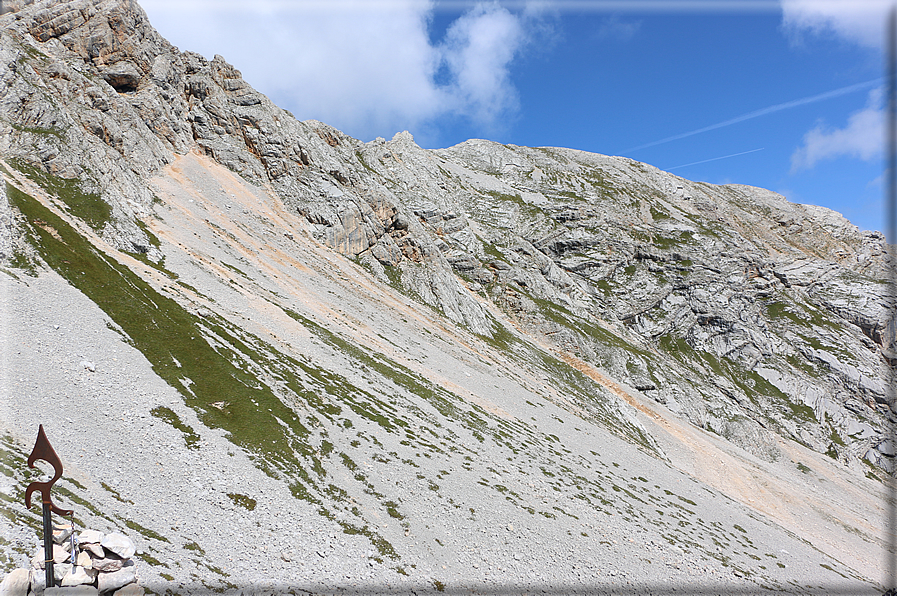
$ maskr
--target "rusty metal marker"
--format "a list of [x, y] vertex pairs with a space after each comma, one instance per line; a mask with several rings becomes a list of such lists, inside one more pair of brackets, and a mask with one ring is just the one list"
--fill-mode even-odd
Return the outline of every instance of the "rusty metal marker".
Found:
[[27, 461], [29, 467], [34, 469], [36, 460], [42, 460], [50, 464], [53, 468], [55, 473], [51, 480], [44, 482], [33, 482], [28, 485], [25, 492], [25, 502], [26, 508], [30, 509], [32, 492], [39, 491], [42, 497], [43, 527], [46, 581], [46, 588], [55, 587], [55, 582], [53, 566], [53, 528], [51, 518], [51, 512], [63, 516], [72, 516], [72, 511], [58, 508], [52, 501], [50, 491], [53, 484], [62, 476], [63, 468], [61, 461], [47, 438], [42, 425], [40, 425], [37, 438], [31, 454]]

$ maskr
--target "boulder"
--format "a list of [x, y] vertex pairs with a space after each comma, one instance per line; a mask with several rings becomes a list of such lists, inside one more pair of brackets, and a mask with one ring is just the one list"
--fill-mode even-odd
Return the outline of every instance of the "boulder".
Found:
[[31, 576], [31, 593], [35, 596], [39, 596], [44, 593], [46, 587], [45, 572], [36, 570], [33, 570]]
[[104, 549], [113, 553], [123, 559], [127, 559], [135, 554], [136, 548], [130, 538], [122, 534], [116, 533], [112, 533], [105, 536], [100, 543]]
[[133, 561], [128, 560], [124, 562], [123, 566], [120, 570], [109, 573], [100, 573], [97, 578], [97, 587], [100, 593], [105, 593], [112, 592], [136, 581], [136, 567]]
[[62, 587], [86, 585], [87, 584], [92, 584], [96, 576], [97, 572], [93, 570], [88, 570], [83, 567], [77, 565], [73, 567], [69, 566], [72, 570], [63, 577], [60, 584]]
[[73, 532], [73, 527], [70, 525], [56, 525], [53, 529], [53, 540], [56, 544], [63, 545], [64, 542], [69, 539]]
[[78, 534], [77, 540], [80, 545], [84, 545], [90, 543], [100, 543], [105, 536], [103, 533], [96, 530], [87, 529]]
[[65, 577], [72, 573], [72, 565], [69, 563], [64, 563], [62, 564], [54, 564], [53, 569], [54, 577], [57, 583], [59, 583], [63, 581]]
[[31, 570], [20, 568], [14, 570], [5, 576], [2, 582], [0, 582], [0, 596], [27, 596], [29, 590], [31, 585]]
[[103, 547], [98, 543], [88, 543], [86, 544], [81, 544], [80, 547], [82, 551], [90, 554], [90, 556], [97, 558], [103, 558], [106, 556]]
[[92, 559], [92, 568], [97, 571], [106, 573], [120, 570], [124, 563], [123, 559], [113, 556], [95, 559]]
[[87, 569], [93, 569], [93, 560], [87, 552], [83, 551], [78, 553], [76, 560], [76, 564], [80, 567]]

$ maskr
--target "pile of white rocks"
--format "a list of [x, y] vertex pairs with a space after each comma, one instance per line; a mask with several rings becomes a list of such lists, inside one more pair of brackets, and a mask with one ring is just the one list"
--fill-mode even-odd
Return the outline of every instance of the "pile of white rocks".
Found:
[[[136, 564], [131, 558], [136, 552], [135, 544], [126, 536], [119, 533], [104, 534], [95, 530], [83, 530], [72, 540], [73, 530], [71, 526], [55, 526], [53, 536], [53, 570], [57, 587], [47, 588], [43, 544], [39, 547], [32, 559], [31, 569], [18, 568], [8, 574], [0, 584], [0, 596], [95, 596], [101, 594], [116, 596], [143, 596], [145, 592], [137, 583]], [[72, 562], [72, 553], [73, 545], [75, 550], [74, 566]]]

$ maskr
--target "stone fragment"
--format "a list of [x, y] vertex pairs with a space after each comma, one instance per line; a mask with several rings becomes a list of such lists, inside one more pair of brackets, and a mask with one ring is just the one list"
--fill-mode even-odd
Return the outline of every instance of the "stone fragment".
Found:
[[88, 584], [92, 584], [96, 576], [96, 571], [92, 570], [88, 570], [83, 567], [77, 565], [71, 568], [71, 572], [65, 575], [61, 581], [61, 586], [65, 587], [72, 586], [76, 586]]
[[79, 544], [83, 545], [89, 543], [100, 543], [103, 539], [105, 535], [103, 533], [96, 530], [87, 529], [83, 531], [78, 535], [77, 539]]
[[883, 455], [887, 456], [892, 457], [897, 453], [897, 444], [890, 440], [886, 439], [877, 445], [875, 448], [878, 451]]
[[82, 550], [88, 552], [92, 556], [99, 558], [105, 558], [105, 552], [102, 546], [98, 543], [89, 543], [81, 545]]
[[114, 572], [120, 570], [124, 564], [123, 560], [113, 555], [112, 556], [98, 559], [92, 559], [92, 568], [100, 572]]
[[[59, 564], [64, 563], [70, 559], [69, 553], [60, 545], [54, 544], [53, 547], [53, 555], [54, 563]], [[33, 569], [44, 569], [45, 564], [44, 549], [42, 544], [37, 550], [31, 560]]]
[[53, 567], [53, 571], [55, 579], [57, 583], [61, 582], [66, 576], [70, 574], [72, 570], [72, 566], [68, 562], [63, 564], [55, 564]]
[[120, 589], [114, 592], [113, 596], [144, 596], [145, 592], [144, 588], [140, 586], [136, 583], [131, 583]]
[[45, 576], [45, 572], [36, 570], [33, 570], [31, 576], [31, 594], [35, 596], [40, 596], [45, 590], [46, 585]]
[[97, 589], [102, 593], [114, 591], [136, 581], [136, 567], [133, 561], [128, 560], [124, 562], [123, 566], [120, 570], [109, 573], [100, 573], [97, 578]]
[[69, 539], [73, 532], [73, 527], [70, 525], [54, 525], [53, 532], [53, 540], [56, 544], [63, 545], [64, 542]]
[[29, 590], [31, 585], [31, 570], [20, 568], [14, 570], [7, 575], [0, 584], [0, 596], [27, 596]]
[[112, 533], [105, 536], [101, 542], [103, 548], [114, 553], [123, 559], [127, 559], [135, 554], [136, 548], [131, 539], [124, 535], [117, 533]]
[[87, 552], [82, 551], [78, 553], [76, 560], [76, 564], [80, 567], [87, 569], [93, 569], [93, 560]]

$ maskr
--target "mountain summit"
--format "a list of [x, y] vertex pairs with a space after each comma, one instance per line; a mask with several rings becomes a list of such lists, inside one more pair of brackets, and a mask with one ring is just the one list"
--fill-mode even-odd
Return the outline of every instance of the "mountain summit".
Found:
[[877, 593], [884, 568], [884, 482], [897, 450], [889, 440], [889, 369], [897, 353], [888, 272], [892, 265], [882, 233], [860, 231], [835, 211], [790, 202], [763, 188], [691, 182], [636, 161], [559, 148], [527, 148], [474, 139], [448, 149], [422, 150], [406, 132], [364, 143], [318, 121], [300, 121], [251, 87], [225, 59], [178, 51], [155, 31], [136, 2], [125, 0], [5, 2], [0, 20], [2, 186], [0, 252], [6, 330], [1, 495], [5, 501], [3, 560], [9, 570], [32, 556], [41, 517], [23, 508], [20, 495], [32, 477], [24, 463], [39, 422], [43, 424], [66, 468], [59, 497], [83, 527], [132, 530], [142, 583], [158, 593], [215, 591], [473, 592], [656, 593], [770, 589], [798, 593]]

